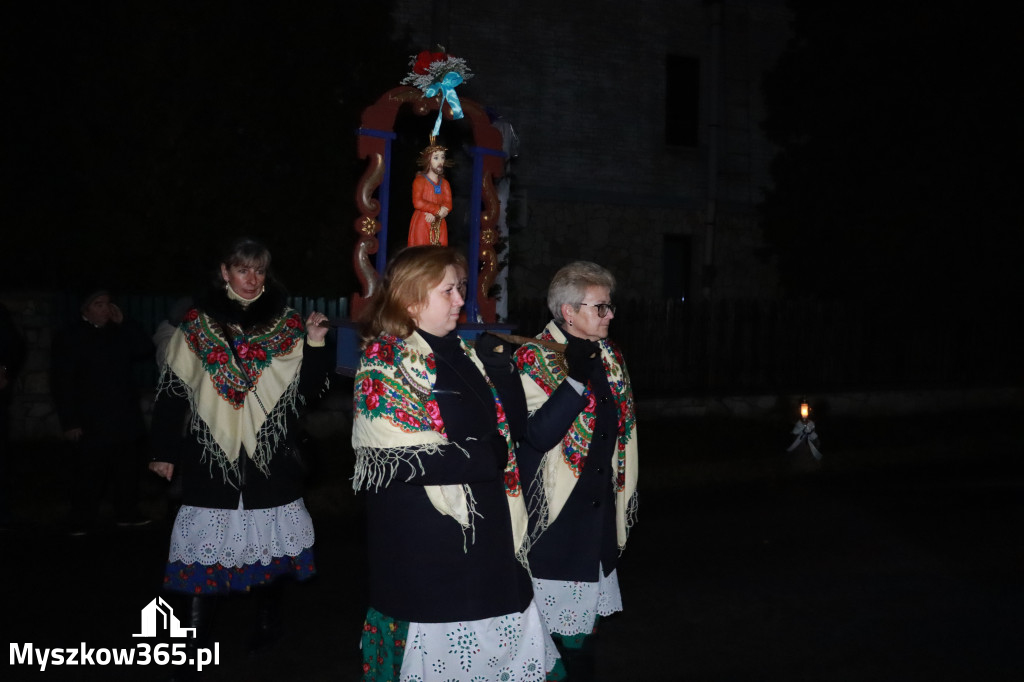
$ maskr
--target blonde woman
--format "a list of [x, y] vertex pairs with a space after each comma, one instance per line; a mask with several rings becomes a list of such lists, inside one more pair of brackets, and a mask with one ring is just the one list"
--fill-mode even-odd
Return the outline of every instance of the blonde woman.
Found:
[[521, 383], [511, 364], [510, 349], [497, 350], [492, 339], [478, 348], [485, 362], [454, 331], [464, 302], [466, 262], [461, 254], [444, 246], [415, 246], [401, 251], [390, 263], [364, 323], [365, 346], [355, 381], [353, 442], [356, 458], [354, 488], [366, 493], [369, 569], [369, 606], [362, 637], [364, 680], [481, 680], [512, 673], [516, 680], [543, 680], [556, 665], [557, 654], [536, 606], [526, 565], [527, 517], [512, 441], [513, 432], [526, 420]]

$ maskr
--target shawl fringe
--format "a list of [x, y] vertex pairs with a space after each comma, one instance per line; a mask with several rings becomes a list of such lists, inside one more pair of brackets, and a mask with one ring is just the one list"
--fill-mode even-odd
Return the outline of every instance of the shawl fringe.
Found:
[[408, 467], [409, 473], [404, 481], [409, 482], [417, 473], [424, 474], [425, 470], [420, 456], [443, 456], [442, 443], [425, 443], [416, 445], [384, 447], [360, 446], [355, 447], [356, 461], [353, 479], [353, 491], [370, 490], [378, 491], [382, 487], [386, 487], [398, 477], [399, 471], [403, 466]]
[[[548, 478], [545, 474], [546, 464], [549, 457], [559, 456], [560, 453], [549, 451], [542, 456], [537, 472], [527, 491], [527, 513], [534, 522], [534, 526], [528, 538], [528, 542], [532, 544], [549, 528], [553, 520], [549, 503]], [[636, 489], [625, 504], [625, 527], [627, 539], [630, 530], [638, 519], [638, 491]], [[619, 555], [624, 551], [625, 543], [619, 545]], [[613, 486], [615, 482], [613, 477]]]
[[531, 542], [535, 542], [551, 524], [551, 510], [548, 500], [549, 496], [546, 490], [546, 478], [544, 471], [548, 458], [553, 454], [549, 451], [542, 456], [534, 478], [527, 490], [527, 512], [530, 519], [534, 521], [533, 529], [529, 536]]
[[[408, 476], [403, 480], [407, 482], [418, 474], [425, 474], [421, 456], [444, 456], [441, 443], [426, 443], [398, 447], [382, 447], [358, 446], [354, 448], [356, 457], [355, 471], [352, 479], [354, 491], [377, 491], [382, 487], [386, 488], [399, 476], [399, 472], [404, 468], [408, 469]], [[475, 544], [475, 517], [483, 517], [476, 509], [476, 500], [468, 483], [459, 485], [428, 486], [435, 496], [443, 500], [449, 508], [455, 505], [448, 499], [456, 495], [464, 495], [467, 512], [466, 520], [462, 520], [453, 514], [448, 514], [459, 523], [463, 531], [464, 541], [463, 546], [464, 552], [468, 550], [468, 544]], [[469, 453], [459, 445], [455, 444], [466, 458], [470, 457]]]
[[[240, 457], [231, 459], [214, 437], [209, 426], [199, 413], [196, 393], [193, 388], [176, 375], [166, 364], [157, 385], [156, 396], [165, 393], [187, 399], [190, 410], [190, 430], [197, 438], [203, 449], [201, 461], [207, 464], [212, 478], [215, 464], [221, 473], [223, 481], [237, 489], [237, 485], [232, 477], [238, 478]], [[264, 476], [270, 476], [269, 466], [275, 450], [288, 439], [287, 421], [289, 412], [299, 416], [299, 406], [305, 403], [305, 399], [298, 391], [300, 374], [296, 373], [282, 395], [268, 415], [257, 435], [257, 446], [254, 453], [245, 453]]]
[[[414, 331], [406, 340], [384, 335], [369, 343], [364, 350], [355, 379], [352, 445], [356, 458], [353, 480], [353, 490], [376, 491], [405, 476], [405, 482], [425, 471], [423, 456], [440, 455], [442, 446], [449, 445], [440, 418], [428, 412], [427, 402], [437, 405], [432, 399], [435, 374], [432, 348]], [[469, 484], [423, 485], [431, 505], [440, 513], [452, 517], [463, 529], [465, 551], [475, 539], [475, 519], [482, 516], [476, 509], [476, 502]], [[529, 570], [527, 555], [530, 547], [526, 507], [518, 477], [518, 467], [509, 437], [507, 422], [502, 417], [497, 426], [504, 436], [509, 449], [506, 477], [512, 474], [516, 486], [510, 490], [507, 477], [504, 484], [512, 522], [514, 553], [521, 564]], [[487, 381], [496, 404], [500, 407], [500, 400], [482, 365], [468, 345], [461, 340], [462, 348]], [[470, 454], [456, 444], [467, 458]], [[405, 413], [401, 418], [391, 412]]]

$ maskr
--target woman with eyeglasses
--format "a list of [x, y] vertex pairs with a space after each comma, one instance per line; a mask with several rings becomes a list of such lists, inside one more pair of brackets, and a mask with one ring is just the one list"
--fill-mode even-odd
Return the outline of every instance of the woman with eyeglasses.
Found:
[[486, 334], [472, 349], [455, 331], [464, 301], [466, 261], [462, 254], [446, 247], [423, 245], [402, 249], [389, 264], [362, 321], [363, 352], [354, 381], [353, 446], [356, 458], [353, 488], [366, 494], [369, 577], [368, 609], [361, 638], [364, 680], [544, 680], [548, 671], [563, 672], [535, 601], [527, 568], [527, 514], [512, 443], [520, 438], [526, 419], [523, 389], [511, 361], [511, 347]]
[[530, 417], [518, 453], [524, 487], [527, 491], [532, 545], [529, 556], [536, 599], [563, 658], [570, 679], [592, 679], [594, 671], [593, 636], [599, 618], [622, 610], [616, 567], [636, 516], [637, 442], [634, 402], [628, 373], [620, 349], [606, 337], [616, 310], [610, 299], [616, 283], [611, 272], [592, 262], [576, 261], [557, 271], [548, 288], [548, 306], [554, 318], [534, 342], [521, 345], [514, 354], [525, 390]]

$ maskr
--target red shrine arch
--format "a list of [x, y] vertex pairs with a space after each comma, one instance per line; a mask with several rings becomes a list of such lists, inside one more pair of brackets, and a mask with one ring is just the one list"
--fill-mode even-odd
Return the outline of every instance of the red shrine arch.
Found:
[[[413, 113], [422, 117], [439, 109], [441, 97], [425, 98], [421, 90], [411, 86], [399, 86], [387, 92], [362, 113], [357, 145], [357, 157], [367, 160], [367, 166], [356, 188], [355, 199], [360, 214], [353, 225], [358, 237], [353, 252], [353, 265], [362, 290], [351, 297], [350, 316], [355, 319], [375, 292], [387, 261], [387, 232], [389, 227], [404, 230], [407, 226], [388, 226], [392, 142], [396, 137], [394, 128], [397, 115], [404, 105], [410, 105]], [[471, 100], [460, 98], [465, 119], [469, 122], [472, 136], [473, 178], [470, 206], [479, 210], [470, 210], [470, 253], [466, 254], [469, 265], [469, 290], [476, 293], [465, 304], [466, 319], [474, 323], [478, 316], [485, 323], [495, 323], [496, 300], [487, 296], [497, 274], [497, 256], [493, 245], [499, 240], [498, 225], [501, 207], [493, 181], [504, 174], [503, 136], [492, 124], [482, 106]], [[400, 201], [408, 201], [404, 183]], [[451, 110], [446, 108], [444, 118], [451, 121]]]

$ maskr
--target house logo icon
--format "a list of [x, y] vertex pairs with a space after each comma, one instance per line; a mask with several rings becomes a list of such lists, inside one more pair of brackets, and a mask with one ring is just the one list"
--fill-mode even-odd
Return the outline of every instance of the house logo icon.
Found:
[[196, 628], [182, 628], [178, 619], [174, 614], [173, 608], [161, 598], [157, 597], [141, 610], [141, 633], [131, 635], [136, 638], [145, 637], [156, 637], [158, 633], [165, 632], [172, 638], [196, 637]]

